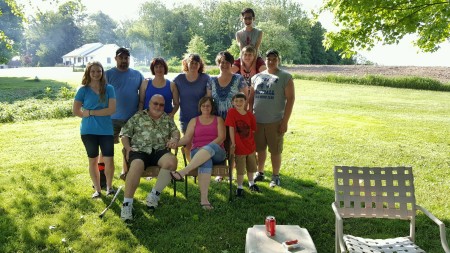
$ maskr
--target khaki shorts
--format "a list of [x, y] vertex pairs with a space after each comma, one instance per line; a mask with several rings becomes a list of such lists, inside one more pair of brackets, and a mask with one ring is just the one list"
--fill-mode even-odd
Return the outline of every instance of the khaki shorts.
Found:
[[257, 123], [257, 130], [255, 133], [255, 137], [256, 151], [258, 152], [265, 151], [267, 147], [271, 154], [281, 154], [283, 150], [283, 140], [284, 134], [279, 134], [279, 129], [281, 121], [273, 123]]
[[236, 155], [235, 158], [237, 175], [245, 175], [246, 169], [247, 171], [248, 172], [253, 173], [257, 171], [257, 167], [256, 156], [255, 151], [254, 153], [247, 155]]
[[119, 134], [123, 126], [125, 125], [126, 121], [122, 120], [112, 120], [113, 124], [114, 136], [114, 144], [118, 144], [119, 142]]

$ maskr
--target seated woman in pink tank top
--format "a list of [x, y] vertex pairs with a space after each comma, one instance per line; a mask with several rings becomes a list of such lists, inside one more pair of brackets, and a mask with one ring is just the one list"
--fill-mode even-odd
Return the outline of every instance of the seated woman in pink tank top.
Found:
[[213, 99], [210, 97], [202, 97], [199, 102], [198, 108], [201, 115], [190, 120], [184, 135], [178, 142], [178, 146], [182, 146], [192, 142], [191, 157], [190, 163], [183, 169], [179, 171], [171, 172], [172, 178], [177, 181], [183, 181], [183, 177], [192, 170], [198, 168], [198, 179], [200, 188], [201, 206], [205, 209], [211, 209], [213, 208], [208, 199], [208, 192], [212, 168], [213, 164], [221, 163], [226, 159], [226, 153], [223, 144], [226, 135], [224, 122], [221, 117], [214, 115], [215, 109], [215, 105]]

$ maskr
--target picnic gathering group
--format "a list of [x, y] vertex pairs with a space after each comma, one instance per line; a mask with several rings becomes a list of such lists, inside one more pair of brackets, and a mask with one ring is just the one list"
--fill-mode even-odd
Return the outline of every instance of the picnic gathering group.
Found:
[[[295, 97], [292, 75], [278, 67], [281, 60], [278, 50], [270, 49], [264, 54], [265, 62], [259, 55], [259, 49], [262, 39], [262, 31], [254, 27], [255, 13], [251, 8], [245, 8], [240, 14], [245, 27], [235, 34], [242, 54], [237, 60], [227, 51], [218, 52], [215, 61], [220, 71], [217, 77], [206, 75], [204, 62], [198, 54], [189, 54], [182, 61], [182, 72], [171, 81], [165, 78], [169, 67], [163, 58], [154, 58], [150, 65], [153, 79], [145, 79], [140, 72], [129, 67], [130, 61], [130, 51], [125, 48], [118, 48], [115, 55], [116, 66], [105, 72], [100, 62], [91, 62], [87, 64], [81, 84], [76, 93], [73, 105], [73, 114], [82, 118], [80, 127], [81, 139], [85, 147], [89, 163], [89, 171], [94, 190], [92, 198], [101, 197], [100, 173], [98, 167], [103, 165], [106, 178], [106, 195], [114, 195], [115, 191], [112, 185], [114, 174], [114, 144], [121, 141], [124, 151], [124, 160], [120, 177], [125, 180], [124, 199], [121, 212], [121, 220], [132, 220], [133, 197], [140, 182], [141, 175], [146, 167], [156, 165], [161, 168], [155, 184], [146, 199], [146, 205], [150, 208], [156, 208], [162, 191], [172, 180], [181, 181], [191, 170], [198, 169], [198, 179], [201, 207], [206, 210], [213, 209], [208, 197], [208, 192], [213, 164], [222, 163], [229, 154], [234, 154], [237, 179], [236, 196], [244, 196], [243, 184], [246, 173], [250, 191], [261, 192], [255, 182], [264, 180], [264, 164], [269, 150], [272, 166], [272, 176], [269, 187], [279, 186], [283, 139], [293, 108]], [[177, 171], [177, 157], [169, 151], [184, 145], [189, 162], [185, 168]], [[173, 116], [178, 112], [182, 138]], [[217, 176], [216, 182], [224, 179]]]

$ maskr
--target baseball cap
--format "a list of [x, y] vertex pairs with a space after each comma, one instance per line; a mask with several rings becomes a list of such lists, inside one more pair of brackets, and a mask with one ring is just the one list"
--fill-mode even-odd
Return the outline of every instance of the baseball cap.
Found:
[[274, 49], [271, 49], [267, 51], [265, 55], [266, 55], [267, 58], [269, 55], [273, 55], [277, 57], [278, 59], [279, 57], [279, 53], [278, 51]]
[[120, 47], [122, 48], [117, 49], [116, 54], [116, 56], [123, 54], [124, 54], [128, 56], [130, 56], [130, 53], [128, 49], [124, 48]]

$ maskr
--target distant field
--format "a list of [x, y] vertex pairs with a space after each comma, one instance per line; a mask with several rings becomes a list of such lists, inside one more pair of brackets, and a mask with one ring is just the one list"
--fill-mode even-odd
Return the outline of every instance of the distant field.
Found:
[[[377, 66], [355, 65], [297, 65], [285, 67], [289, 72], [304, 75], [334, 75], [352, 76], [379, 75], [389, 77], [409, 76], [422, 77], [427, 77], [438, 80], [444, 83], [450, 83], [450, 67], [426, 67], [404, 66]], [[37, 75], [41, 80], [42, 78], [49, 79], [53, 78], [57, 80], [81, 80], [83, 73], [81, 72], [73, 72], [71, 67], [42, 67], [38, 68], [26, 68], [4, 69], [0, 69], [0, 77], [24, 77], [33, 78]], [[171, 79], [176, 76], [176, 73], [169, 73], [167, 78]], [[148, 72], [144, 72], [144, 77], [149, 77], [152, 75]]]

